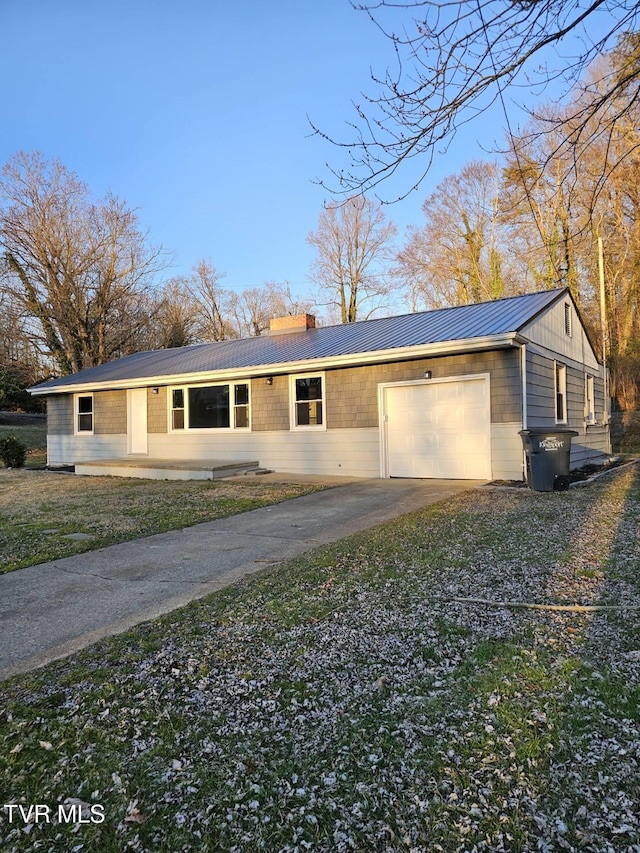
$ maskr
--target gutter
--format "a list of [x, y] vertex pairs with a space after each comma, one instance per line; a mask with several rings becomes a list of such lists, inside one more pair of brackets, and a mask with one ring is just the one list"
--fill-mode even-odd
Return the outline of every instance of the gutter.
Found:
[[395, 361], [451, 355], [517, 346], [521, 342], [517, 333], [510, 332], [505, 334], [396, 348], [321, 358], [309, 358], [271, 364], [259, 364], [236, 368], [175, 374], [166, 374], [115, 380], [69, 383], [44, 387], [36, 385], [26, 390], [34, 396], [41, 396], [102, 390], [117, 390], [156, 386], [170, 386], [197, 383], [246, 379], [314, 370], [326, 370], [344, 367], [354, 367]]

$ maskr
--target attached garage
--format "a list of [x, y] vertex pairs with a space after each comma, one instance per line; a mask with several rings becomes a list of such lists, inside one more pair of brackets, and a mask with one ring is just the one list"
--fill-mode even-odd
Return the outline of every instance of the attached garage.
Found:
[[475, 375], [447, 380], [428, 380], [406, 383], [391, 383], [380, 386], [381, 449], [383, 476], [394, 477], [458, 479], [487, 479], [491, 477], [491, 431], [489, 375]]

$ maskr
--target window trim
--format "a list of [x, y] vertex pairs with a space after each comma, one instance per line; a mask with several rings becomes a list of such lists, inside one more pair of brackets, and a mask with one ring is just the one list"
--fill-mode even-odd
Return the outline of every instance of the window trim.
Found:
[[585, 373], [585, 421], [586, 425], [595, 425], [597, 422], [595, 407], [595, 377], [591, 374]]
[[[326, 393], [326, 380], [324, 371], [313, 371], [309, 372], [292, 374], [289, 375], [289, 399], [290, 431], [326, 431], [326, 425], [327, 400]], [[320, 399], [322, 406], [322, 423], [311, 425], [297, 424], [296, 389], [296, 379], [321, 378], [322, 387], [322, 395]]]
[[[167, 396], [168, 397], [169, 413], [169, 432], [184, 432], [187, 427], [186, 406], [186, 401], [188, 398], [184, 387], [171, 387]], [[183, 427], [176, 427], [174, 413], [182, 411]], [[182, 392], [182, 406], [174, 406], [174, 396], [176, 392]]]
[[[251, 431], [251, 417], [252, 413], [251, 400], [251, 382], [248, 380], [244, 382], [236, 382], [230, 383], [230, 409], [233, 413], [229, 420], [232, 421], [232, 429], [243, 431]], [[237, 426], [236, 419], [236, 410], [246, 406], [247, 412], [247, 426]], [[247, 404], [236, 404], [236, 389], [243, 385], [247, 387]]]
[[[554, 360], [554, 415], [556, 424], [568, 424], [567, 390], [567, 369], [565, 364]], [[562, 417], [558, 417], [558, 397], [562, 394]]]
[[[168, 433], [173, 434], [183, 434], [187, 433], [209, 435], [221, 432], [250, 432], [252, 411], [251, 398], [251, 380], [240, 381], [212, 382], [169, 386], [167, 396], [168, 416]], [[190, 418], [189, 403], [189, 390], [196, 388], [208, 388], [210, 387], [227, 387], [229, 391], [229, 426], [211, 427], [189, 427]], [[248, 425], [244, 427], [235, 426], [235, 388], [240, 385], [247, 385], [248, 399]], [[183, 409], [173, 409], [173, 397], [174, 391], [183, 391]], [[173, 411], [184, 411], [184, 427], [173, 427]]]
[[[86, 436], [87, 435], [94, 435], [95, 425], [95, 414], [94, 395], [92, 391], [87, 393], [80, 393], [74, 394], [74, 435]], [[91, 399], [91, 412], [80, 413], [79, 408], [79, 402], [81, 398], [87, 398]], [[91, 416], [91, 429], [80, 429], [79, 420], [81, 414], [85, 415], [90, 414]]]

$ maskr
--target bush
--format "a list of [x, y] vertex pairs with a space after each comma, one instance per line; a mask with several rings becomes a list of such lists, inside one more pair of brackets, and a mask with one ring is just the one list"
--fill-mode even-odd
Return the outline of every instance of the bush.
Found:
[[3, 461], [5, 466], [9, 468], [22, 468], [25, 463], [27, 452], [25, 445], [17, 438], [13, 434], [0, 439], [0, 457]]

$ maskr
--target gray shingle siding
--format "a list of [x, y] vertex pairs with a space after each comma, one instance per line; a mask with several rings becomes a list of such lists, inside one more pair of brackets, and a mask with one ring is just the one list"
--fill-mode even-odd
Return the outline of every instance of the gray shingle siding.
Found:
[[94, 435], [118, 435], [127, 433], [127, 402], [126, 391], [108, 391], [96, 392], [93, 396], [94, 418]]
[[553, 360], [549, 359], [528, 351], [527, 356], [527, 404], [528, 426], [536, 426], [543, 427], [555, 425], [554, 367]]
[[47, 430], [49, 435], [70, 435], [74, 433], [73, 414], [73, 394], [50, 396], [47, 399]]
[[166, 387], [158, 387], [158, 394], [154, 394], [150, 387], [147, 391], [147, 429], [149, 434], [164, 434], [168, 432], [168, 402], [167, 398], [168, 390]]
[[[529, 426], [556, 426], [555, 413], [555, 385], [554, 360], [529, 351], [527, 355], [527, 405]], [[583, 427], [585, 419], [585, 373], [593, 375], [592, 371], [575, 368], [558, 357], [557, 362], [566, 366], [567, 402], [567, 422], [572, 428]], [[595, 376], [594, 381], [596, 421], [601, 424], [603, 420], [605, 407], [604, 394], [604, 383], [601, 377]]]
[[289, 430], [289, 401], [288, 376], [274, 376], [272, 385], [267, 385], [265, 377], [251, 381], [251, 419], [253, 432]]
[[[378, 409], [378, 384], [383, 383], [422, 380], [426, 370], [431, 370], [433, 379], [484, 373], [490, 373], [492, 423], [508, 423], [520, 421], [522, 417], [520, 394], [521, 384], [518, 351], [510, 349], [436, 358], [394, 362], [322, 371], [325, 376], [325, 422], [328, 429], [377, 427], [379, 422]], [[253, 432], [290, 430], [289, 375], [275, 375], [270, 386], [263, 377], [251, 381], [251, 423]], [[148, 433], [167, 433], [167, 387], [160, 387], [158, 395], [148, 394]]]
[[426, 370], [431, 370], [433, 379], [482, 373], [490, 373], [491, 403], [491, 423], [505, 423], [521, 421], [522, 415], [520, 395], [521, 384], [518, 351], [514, 350], [497, 351], [341, 369], [326, 372], [326, 418], [327, 428], [365, 428], [378, 426], [378, 383], [413, 381], [422, 379]]

